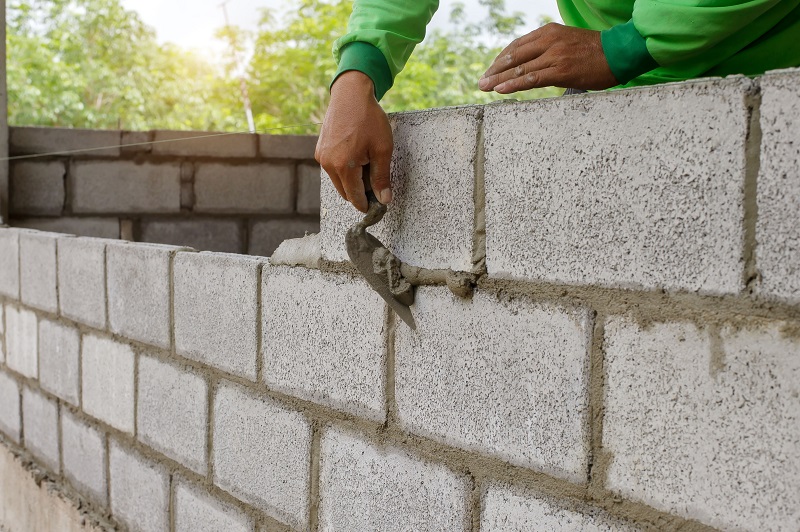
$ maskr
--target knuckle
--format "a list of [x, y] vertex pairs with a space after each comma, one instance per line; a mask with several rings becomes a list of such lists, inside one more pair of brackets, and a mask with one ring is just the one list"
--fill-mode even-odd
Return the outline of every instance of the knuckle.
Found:
[[533, 86], [537, 85], [539, 77], [537, 73], [538, 72], [530, 72], [525, 75], [524, 80], [526, 85], [529, 86]]
[[514, 69], [514, 73], [515, 77], [520, 77], [524, 75], [525, 75], [525, 66], [523, 65], [519, 65]]

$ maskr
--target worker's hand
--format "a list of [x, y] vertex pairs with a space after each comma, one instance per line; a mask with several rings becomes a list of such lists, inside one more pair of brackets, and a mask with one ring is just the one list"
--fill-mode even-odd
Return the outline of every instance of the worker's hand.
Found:
[[369, 210], [361, 168], [369, 163], [371, 187], [380, 202], [386, 204], [392, 200], [390, 184], [390, 166], [393, 149], [393, 135], [387, 116], [376, 100], [372, 80], [360, 71], [347, 71], [339, 76], [331, 88], [331, 97], [315, 152], [315, 158], [330, 177], [339, 194], [362, 212]]
[[485, 92], [494, 91], [504, 94], [535, 88], [553, 86], [589, 90], [597, 90], [609, 88], [618, 84], [607, 62], [601, 43], [600, 32], [550, 23], [514, 41], [502, 51], [479, 81], [479, 88]]

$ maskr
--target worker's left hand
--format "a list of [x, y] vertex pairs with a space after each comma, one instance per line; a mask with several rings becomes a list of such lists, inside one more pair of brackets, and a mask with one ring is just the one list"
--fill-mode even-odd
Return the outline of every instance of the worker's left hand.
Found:
[[528, 89], [552, 86], [589, 90], [598, 90], [612, 87], [618, 84], [608, 65], [601, 43], [600, 32], [551, 23], [515, 40], [502, 51], [479, 81], [479, 87], [483, 92], [495, 91], [502, 94], [506, 94]]

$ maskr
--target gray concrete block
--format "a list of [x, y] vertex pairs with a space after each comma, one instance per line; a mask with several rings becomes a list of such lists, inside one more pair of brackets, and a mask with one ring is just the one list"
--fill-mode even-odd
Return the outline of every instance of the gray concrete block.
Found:
[[215, 498], [204, 489], [193, 485], [186, 481], [180, 481], [175, 489], [175, 532], [254, 532], [254, 520], [240, 510]]
[[478, 291], [471, 301], [456, 297], [445, 288], [424, 287], [417, 290], [413, 311], [418, 329], [413, 331], [401, 322], [396, 333], [396, 395], [399, 423], [409, 430], [444, 443], [505, 460], [512, 464], [540, 471], [578, 483], [586, 482], [589, 446], [587, 426], [588, 392], [588, 357], [592, 327], [588, 312], [580, 309], [567, 309], [538, 304], [525, 297], [509, 298]]
[[82, 347], [82, 405], [85, 412], [117, 429], [133, 435], [134, 429], [134, 354], [130, 346], [112, 340], [91, 335], [84, 335]]
[[241, 253], [245, 251], [243, 239], [244, 235], [243, 223], [238, 219], [199, 218], [193, 217], [189, 219], [165, 219], [145, 220], [141, 222], [140, 240], [144, 242], [186, 246], [203, 251], [210, 251], [228, 253]]
[[430, 463], [399, 449], [378, 447], [363, 440], [357, 435], [330, 429], [325, 431], [321, 444], [319, 524], [321, 530], [361, 530], [402, 531], [415, 530], [444, 531], [469, 530], [471, 521], [470, 500], [471, 487], [467, 478], [439, 464]]
[[82, 494], [99, 502], [103, 505], [107, 505], [107, 481], [105, 463], [106, 448], [104, 442], [105, 438], [102, 432], [91, 426], [84, 423], [67, 410], [62, 408], [61, 415], [63, 474], [72, 485]]
[[0, 371], [0, 431], [16, 443], [20, 443], [21, 427], [20, 404], [20, 387], [17, 381], [7, 373]]
[[10, 140], [10, 155], [18, 155], [71, 152], [77, 150], [87, 150], [81, 154], [86, 155], [105, 157], [117, 157], [121, 154], [119, 146], [121, 137], [121, 131], [44, 127], [15, 127], [9, 128]]
[[59, 456], [58, 406], [55, 401], [50, 401], [40, 393], [23, 386], [22, 395], [22, 404], [25, 447], [46, 467], [52, 472], [60, 473]]
[[235, 385], [221, 384], [217, 390], [214, 404], [213, 459], [214, 483], [239, 499], [258, 508], [271, 516], [296, 528], [305, 529], [308, 525], [311, 452], [311, 424], [301, 413], [288, 410], [268, 399], [255, 396]]
[[108, 306], [109, 322], [111, 331], [129, 338], [165, 348], [170, 347], [170, 262], [175, 251], [179, 249], [167, 246], [122, 243], [107, 245]]
[[80, 390], [79, 380], [80, 368], [79, 356], [80, 342], [80, 336], [77, 329], [63, 325], [59, 323], [43, 319], [39, 323], [39, 380], [42, 388], [62, 399], [76, 406], [79, 406]]
[[120, 239], [120, 223], [118, 218], [80, 217], [60, 217], [58, 218], [12, 218], [11, 223], [14, 227], [27, 228], [42, 231], [90, 237], [110, 239]]
[[6, 317], [6, 331], [5, 336], [7, 353], [6, 354], [6, 363], [8, 367], [27, 377], [36, 379], [38, 375], [38, 331], [36, 314], [28, 310], [15, 308], [6, 305], [5, 311]]
[[53, 313], [58, 313], [58, 302], [56, 272], [56, 247], [59, 235], [53, 233], [21, 232], [19, 246], [20, 266], [20, 289], [22, 302], [30, 306]]
[[123, 154], [140, 153], [148, 153], [152, 152], [153, 146], [152, 142], [155, 135], [153, 131], [121, 131], [121, 151]]
[[261, 157], [268, 158], [273, 158], [306, 159], [310, 160], [314, 159], [315, 150], [318, 138], [317, 135], [268, 135], [259, 135], [259, 149]]
[[265, 271], [262, 293], [264, 380], [270, 388], [342, 411], [379, 421], [385, 420], [385, 391], [384, 387], [386, 351], [385, 328], [386, 305], [379, 295], [360, 279], [298, 268], [273, 267]]
[[255, 135], [247, 134], [228, 134], [222, 135], [213, 132], [183, 131], [173, 131], [163, 130], [154, 132], [154, 143], [152, 147], [152, 153], [156, 155], [176, 155], [180, 156], [233, 158], [240, 157], [255, 157], [257, 153], [257, 140]]
[[[412, 265], [436, 269], [471, 270], [475, 219], [474, 190], [478, 132], [482, 110], [479, 106], [406, 113], [393, 116], [394, 136], [394, 152], [391, 175], [394, 198], [384, 219], [370, 230], [399, 258]], [[339, 196], [327, 175], [323, 175], [321, 195], [321, 232], [323, 240], [323, 258], [334, 261], [348, 261], [344, 241], [347, 229], [364, 216]]]
[[133, 532], [166, 532], [169, 528], [169, 475], [165, 468], [134, 451], [125, 448], [113, 439], [109, 446], [110, 478], [110, 491], [112, 515], [128, 526]]
[[254, 222], [250, 231], [248, 254], [265, 257], [271, 256], [281, 243], [288, 239], [299, 238], [312, 233], [318, 233], [320, 229], [319, 221], [309, 220], [278, 219], [274, 220]]
[[20, 232], [14, 229], [0, 228], [0, 294], [15, 299], [19, 299], [19, 236]]
[[740, 77], [543, 100], [485, 108], [486, 250], [489, 275], [496, 277], [579, 285], [601, 285], [610, 287], [679, 290], [715, 294], [739, 293], [743, 286], [743, 208], [746, 138], [749, 120], [748, 104], [756, 89], [753, 81]]
[[800, 520], [800, 423], [796, 422], [800, 406], [800, 340], [789, 334], [787, 324], [776, 322], [739, 328], [701, 329], [690, 323], [655, 323], [643, 328], [634, 321], [614, 316], [605, 325], [606, 380], [603, 446], [612, 458], [607, 474], [607, 487], [623, 497], [721, 529], [754, 530], [792, 530]]
[[800, 90], [798, 86], [800, 71], [770, 74], [759, 79], [762, 89], [761, 117], [762, 139], [757, 192], [758, 196], [757, 243], [756, 253], [757, 267], [761, 275], [761, 281], [756, 290], [757, 294], [771, 298], [800, 303], [800, 144], [797, 140], [800, 136]]
[[138, 370], [137, 435], [141, 441], [203, 476], [207, 469], [206, 459], [207, 447], [208, 403], [207, 383], [203, 378], [174, 366], [160, 362], [152, 357], [140, 356]]
[[176, 163], [155, 164], [151, 163], [138, 164], [132, 161], [77, 161], [71, 163], [69, 182], [70, 203], [74, 213], [180, 213], [180, 165]]
[[645, 529], [639, 527], [630, 522], [613, 517], [601, 509], [573, 502], [558, 501], [553, 498], [539, 495], [522, 489], [499, 483], [492, 483], [484, 490], [482, 506], [480, 530], [484, 532], [504, 532], [538, 530], [556, 531], [561, 530], [579, 530], [585, 532], [632, 532]]
[[298, 213], [303, 214], [318, 215], [320, 211], [321, 175], [321, 167], [317, 164], [311, 164], [305, 163], [297, 165], [298, 192], [296, 209]]
[[64, 178], [66, 171], [64, 163], [60, 161], [50, 161], [46, 162], [18, 162], [11, 165], [10, 212], [14, 215], [24, 214], [35, 215], [61, 215], [65, 200], [65, 189]]
[[195, 194], [194, 212], [243, 214], [248, 213], [264, 214], [269, 213], [290, 213], [294, 211], [293, 169], [291, 165], [266, 163], [239, 165], [209, 163], [197, 165], [194, 188]]
[[58, 242], [58, 272], [59, 306], [62, 315], [73, 320], [101, 329], [106, 327], [106, 283], [105, 270], [106, 240], [87, 238], [61, 238]]
[[262, 262], [258, 260], [240, 256], [203, 253], [180, 253], [175, 256], [174, 273], [174, 308], [176, 352], [180, 355], [217, 368], [223, 371], [255, 381], [257, 362], [258, 280]]

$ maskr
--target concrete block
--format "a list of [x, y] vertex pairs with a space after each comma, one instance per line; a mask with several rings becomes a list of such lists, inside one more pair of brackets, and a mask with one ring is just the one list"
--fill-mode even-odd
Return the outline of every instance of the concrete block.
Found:
[[535, 530], [551, 531], [566, 530], [578, 530], [586, 532], [632, 532], [644, 529], [624, 520], [613, 517], [603, 510], [583, 504], [560, 502], [550, 497], [543, 496], [504, 484], [490, 484], [484, 491], [483, 498], [480, 530], [484, 532], [505, 532]]
[[318, 136], [316, 135], [268, 135], [259, 135], [259, 149], [261, 157], [266, 158], [274, 158], [279, 159], [283, 158], [312, 160], [314, 157]]
[[174, 274], [174, 306], [176, 351], [179, 355], [217, 368], [223, 371], [255, 381], [257, 362], [258, 281], [262, 261], [240, 256], [203, 253], [180, 253], [175, 257]]
[[166, 246], [134, 244], [108, 244], [107, 250], [108, 302], [109, 323], [112, 332], [166, 349], [170, 346], [170, 261], [177, 248]]
[[133, 434], [134, 430], [134, 354], [130, 346], [112, 340], [91, 335], [84, 335], [82, 350], [82, 398], [83, 410], [88, 414], [122, 431]]
[[381, 448], [367, 442], [356, 435], [330, 429], [325, 431], [321, 445], [320, 484], [321, 503], [319, 513], [320, 530], [367, 530], [396, 531], [419, 530], [444, 531], [469, 530], [471, 521], [470, 499], [471, 486], [467, 478], [440, 465], [428, 462], [395, 448]]
[[796, 71], [772, 74], [759, 78], [762, 89], [761, 118], [762, 138], [757, 192], [758, 198], [758, 214], [756, 239], [758, 243], [756, 249], [757, 267], [761, 275], [761, 281], [755, 292], [766, 297], [795, 303], [800, 301], [800, 169], [800, 144], [797, 140], [800, 136], [800, 90], [797, 85], [799, 77]]
[[226, 134], [222, 135], [213, 132], [163, 131], [155, 131], [152, 153], [156, 155], [176, 155], [180, 156], [234, 158], [239, 157], [255, 157], [257, 153], [257, 141], [255, 135], [247, 134]]
[[265, 272], [262, 294], [264, 379], [269, 388], [356, 415], [380, 421], [385, 420], [385, 396], [384, 381], [386, 353], [385, 326], [386, 304], [364, 281], [345, 275], [338, 275], [297, 268], [272, 267]]
[[57, 216], [61, 214], [64, 206], [65, 198], [65, 189], [64, 178], [66, 171], [64, 163], [60, 161], [50, 161], [46, 162], [19, 162], [11, 165], [10, 214], [52, 215]]
[[62, 408], [61, 415], [63, 473], [66, 478], [80, 493], [97, 501], [103, 505], [107, 505], [107, 481], [105, 463], [106, 448], [104, 442], [105, 438], [102, 432], [91, 426], [84, 423], [67, 410]]
[[121, 151], [123, 154], [140, 153], [148, 153], [152, 152], [153, 144], [152, 144], [155, 134], [151, 131], [122, 131], [121, 142]]
[[14, 229], [0, 228], [0, 294], [15, 299], [19, 299], [19, 236], [20, 232]]
[[180, 165], [176, 163], [166, 163], [162, 164], [144, 163], [138, 164], [132, 161], [76, 161], [71, 163], [71, 168], [69, 181], [71, 206], [73, 213], [180, 213]]
[[[428, 268], [466, 271], [472, 269], [473, 239], [475, 221], [474, 190], [478, 132], [482, 110], [479, 106], [398, 114], [392, 117], [394, 133], [394, 153], [391, 172], [394, 199], [382, 222], [370, 229], [398, 258], [407, 263]], [[348, 261], [344, 241], [346, 230], [364, 216], [339, 196], [327, 175], [323, 175], [321, 195], [321, 232], [323, 240], [323, 258], [333, 261]]]
[[298, 213], [303, 214], [318, 215], [320, 211], [321, 175], [321, 170], [319, 164], [309, 164], [306, 163], [297, 165], [298, 190], [297, 205], [296, 209]]
[[611, 317], [606, 324], [605, 359], [606, 382], [603, 445], [612, 458], [607, 474], [607, 487], [626, 498], [721, 529], [754, 530], [793, 529], [800, 520], [800, 426], [796, 419], [800, 408], [800, 342], [784, 322], [717, 330], [711, 326], [701, 329], [691, 323], [657, 323], [643, 328], [627, 318]]
[[121, 137], [121, 131], [44, 127], [15, 127], [9, 128], [10, 140], [10, 155], [21, 155], [71, 152], [77, 150], [91, 150], [81, 153], [85, 155], [104, 157], [117, 157], [121, 154], [119, 146]]
[[42, 231], [90, 237], [110, 239], [120, 239], [120, 223], [118, 218], [79, 217], [60, 217], [58, 218], [12, 218], [11, 223], [14, 227], [27, 228]]
[[409, 430], [453, 446], [496, 457], [514, 464], [580, 483], [587, 481], [589, 435], [587, 431], [588, 385], [588, 357], [592, 327], [588, 312], [581, 309], [567, 309], [538, 304], [525, 297], [500, 297], [478, 290], [471, 301], [456, 297], [445, 288], [424, 287], [418, 289], [413, 310], [418, 329], [414, 331], [401, 323], [396, 331], [395, 357], [396, 363], [395, 394], [400, 424]]
[[254, 532], [254, 520], [239, 509], [215, 498], [202, 488], [193, 485], [185, 481], [180, 481], [175, 489], [175, 532]]
[[25, 446], [43, 465], [56, 474], [60, 472], [59, 457], [58, 406], [56, 402], [49, 400], [39, 393], [23, 386], [22, 395], [22, 403]]
[[743, 205], [749, 108], [755, 89], [754, 81], [741, 77], [543, 100], [485, 108], [486, 251], [490, 276], [576, 285], [601, 285], [611, 287], [677, 290], [715, 294], [739, 293], [743, 286]]
[[56, 246], [59, 235], [53, 233], [21, 232], [19, 244], [21, 301], [27, 305], [53, 313], [58, 313], [58, 302], [56, 272]]
[[205, 475], [207, 468], [206, 459], [207, 451], [208, 400], [207, 385], [205, 379], [174, 366], [160, 362], [153, 358], [142, 356], [139, 360], [138, 374], [137, 431], [139, 439], [143, 442], [201, 475]]
[[293, 170], [292, 165], [265, 163], [245, 165], [215, 164], [197, 164], [194, 189], [195, 193], [194, 212], [243, 214], [248, 213], [264, 214], [269, 213], [290, 213], [294, 211]]
[[6, 363], [8, 367], [27, 377], [35, 379], [38, 377], [38, 332], [36, 314], [27, 310], [6, 306], [5, 312], [6, 316]]
[[20, 400], [20, 387], [17, 381], [5, 372], [0, 371], [0, 431], [16, 443], [20, 443], [21, 427]]
[[80, 390], [79, 380], [80, 372], [79, 352], [80, 346], [80, 336], [78, 330], [49, 320], [42, 319], [39, 323], [39, 380], [42, 388], [62, 399], [76, 406], [79, 406]]
[[235, 219], [201, 218], [192, 217], [191, 219], [165, 219], [145, 220], [141, 222], [140, 240], [144, 242], [186, 246], [203, 251], [211, 251], [227, 253], [241, 253], [245, 251], [243, 239], [244, 235], [243, 222]]
[[62, 315], [73, 320], [101, 329], [106, 327], [106, 277], [105, 270], [106, 240], [87, 238], [61, 238], [58, 242], [58, 272], [59, 304]]
[[319, 221], [309, 220], [278, 219], [274, 220], [255, 222], [251, 228], [248, 254], [266, 257], [271, 256], [281, 243], [288, 239], [299, 238], [311, 233], [318, 233], [320, 229]]
[[169, 528], [169, 475], [164, 467], [153, 462], [135, 451], [124, 448], [117, 442], [112, 440], [109, 447], [111, 508], [113, 516], [121, 521], [134, 531], [151, 532], [166, 532]]
[[268, 399], [256, 397], [235, 385], [221, 384], [217, 390], [214, 404], [213, 459], [214, 483], [239, 499], [260, 509], [272, 517], [297, 528], [305, 529], [308, 525], [311, 452], [311, 424], [301, 413], [288, 410]]

